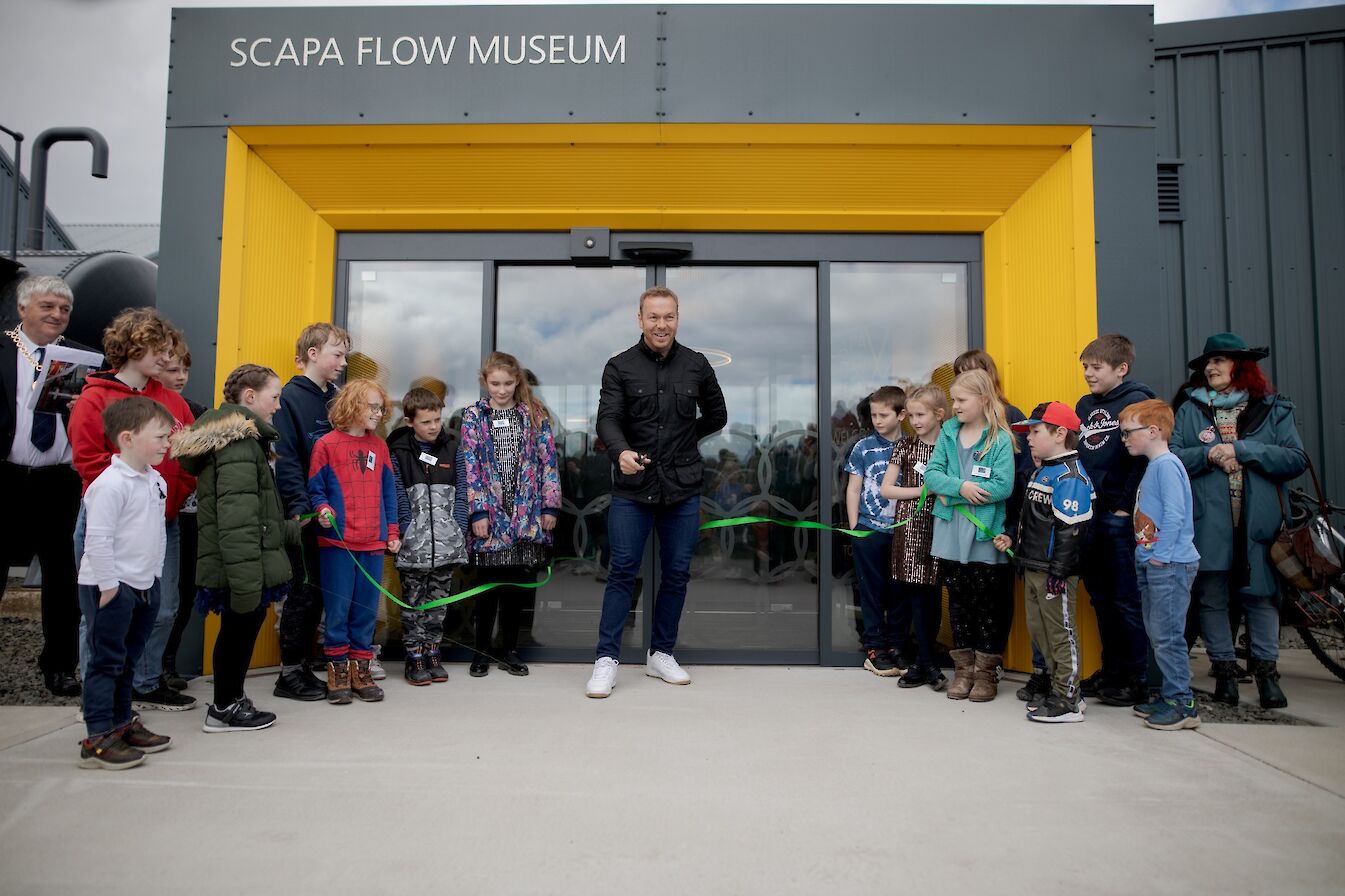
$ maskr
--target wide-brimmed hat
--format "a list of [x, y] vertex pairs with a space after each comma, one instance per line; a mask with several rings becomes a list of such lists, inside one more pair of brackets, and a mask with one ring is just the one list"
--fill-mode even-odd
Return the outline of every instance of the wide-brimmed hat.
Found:
[[1208, 358], [1215, 355], [1235, 359], [1262, 360], [1270, 355], [1270, 347], [1249, 347], [1240, 336], [1229, 332], [1215, 333], [1207, 338], [1202, 353], [1188, 362], [1188, 367], [1193, 370], [1201, 370]]

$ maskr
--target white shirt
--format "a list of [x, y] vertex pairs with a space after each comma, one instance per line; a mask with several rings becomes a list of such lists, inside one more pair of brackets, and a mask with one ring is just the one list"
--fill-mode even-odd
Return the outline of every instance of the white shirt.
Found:
[[[15, 402], [15, 431], [11, 449], [7, 459], [10, 463], [30, 467], [43, 467], [71, 463], [71, 447], [67, 437], [64, 418], [57, 414], [57, 428], [52, 446], [45, 451], [39, 451], [31, 442], [32, 412], [28, 406], [34, 382], [34, 368], [22, 351], [16, 351]], [[37, 357], [38, 348], [19, 325], [17, 329], [19, 340], [33, 357]]]
[[166, 541], [165, 523], [166, 483], [160, 474], [152, 468], [143, 473], [138, 472], [121, 460], [120, 455], [112, 455], [110, 466], [96, 478], [85, 494], [86, 524], [85, 552], [79, 569], [78, 582], [82, 585], [95, 585], [102, 591], [113, 589], [121, 582], [138, 589], [147, 589], [162, 575]]

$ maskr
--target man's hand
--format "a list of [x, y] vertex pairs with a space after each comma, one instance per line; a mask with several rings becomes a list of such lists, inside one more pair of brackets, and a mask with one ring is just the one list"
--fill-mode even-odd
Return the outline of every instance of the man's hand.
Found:
[[115, 587], [100, 592], [99, 608], [105, 608], [116, 596], [119, 589]]
[[633, 475], [645, 469], [649, 461], [648, 457], [639, 454], [635, 451], [629, 449], [622, 452], [619, 457], [619, 470], [625, 475]]
[[487, 537], [489, 530], [489, 523], [487, 518], [483, 518], [472, 522], [471, 527], [473, 536], [479, 539], [483, 539]]
[[976, 505], [983, 505], [989, 502], [990, 494], [984, 489], [969, 480], [963, 482], [959, 490], [960, 495], [971, 504]]
[[1012, 547], [1012, 540], [1007, 534], [1001, 534], [994, 537], [992, 543], [997, 550], [1004, 552]]

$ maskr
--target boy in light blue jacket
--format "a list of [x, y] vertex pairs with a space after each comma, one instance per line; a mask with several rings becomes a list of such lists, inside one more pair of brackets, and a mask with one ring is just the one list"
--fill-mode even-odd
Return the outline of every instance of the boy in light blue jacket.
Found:
[[1147, 726], [1161, 731], [1199, 727], [1198, 709], [1190, 685], [1190, 666], [1184, 632], [1191, 591], [1201, 558], [1194, 545], [1193, 497], [1189, 478], [1184, 465], [1168, 448], [1174, 422], [1174, 413], [1164, 401], [1152, 399], [1126, 406], [1119, 416], [1119, 432], [1129, 454], [1148, 458], [1148, 465], [1139, 486], [1132, 518], [1136, 543], [1135, 565], [1141, 592], [1144, 623], [1156, 663], [1162, 675], [1161, 698], [1133, 708]]

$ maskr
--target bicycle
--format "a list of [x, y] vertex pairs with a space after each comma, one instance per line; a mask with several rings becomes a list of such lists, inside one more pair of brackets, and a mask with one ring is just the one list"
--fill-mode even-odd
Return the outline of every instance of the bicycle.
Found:
[[[1338, 679], [1345, 682], [1345, 570], [1329, 579], [1319, 590], [1298, 589], [1281, 578], [1281, 623], [1295, 628], [1314, 657]], [[1317, 499], [1298, 489], [1292, 489], [1289, 496], [1290, 512], [1295, 520], [1303, 519], [1323, 507], [1332, 515], [1345, 515], [1345, 508], [1329, 504], [1321, 505]], [[1337, 557], [1345, 555], [1345, 538], [1333, 526], [1327, 530]]]

